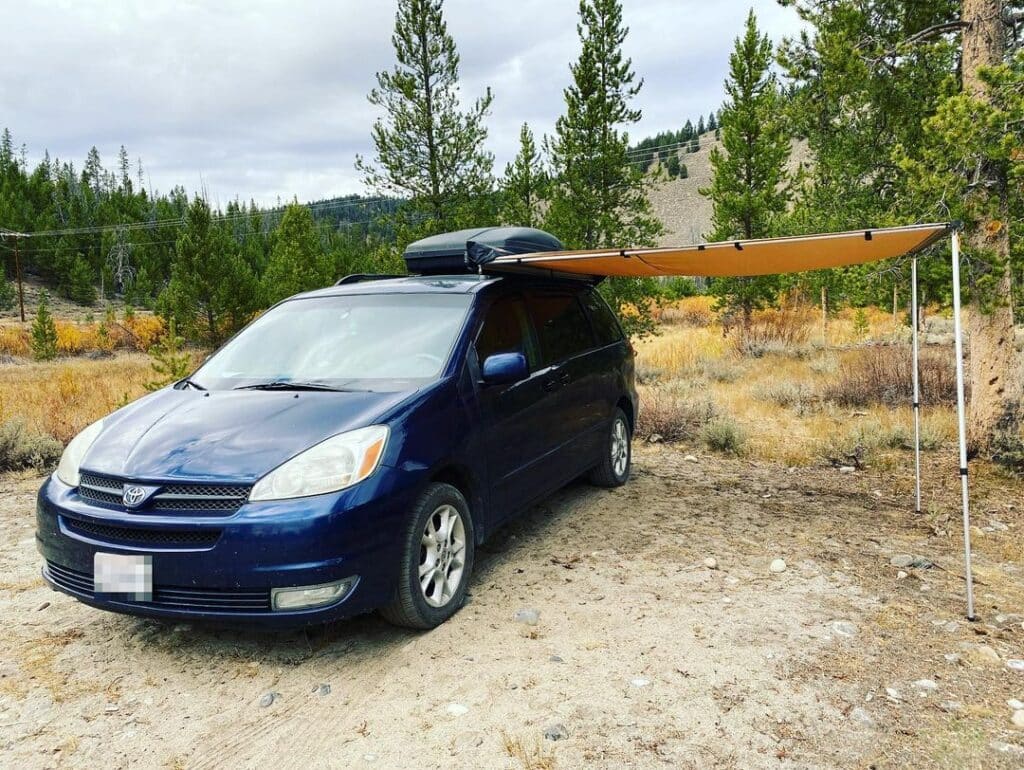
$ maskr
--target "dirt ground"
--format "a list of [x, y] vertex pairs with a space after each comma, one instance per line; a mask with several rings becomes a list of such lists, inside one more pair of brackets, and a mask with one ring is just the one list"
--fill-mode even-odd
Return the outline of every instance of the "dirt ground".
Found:
[[[980, 472], [975, 485], [978, 623], [965, 622], [955, 460], [944, 457], [926, 469], [926, 515], [910, 514], [908, 475], [784, 467], [712, 455], [684, 447], [638, 446], [634, 479], [611, 493], [576, 483], [498, 534], [481, 552], [468, 604], [452, 621], [429, 633], [401, 632], [372, 615], [316, 631], [270, 636], [148, 621], [95, 611], [43, 586], [33, 539], [35, 477], [0, 476], [0, 750], [7, 767], [398, 767], [738, 767], [1024, 767], [1024, 731], [1013, 727], [1008, 699], [1024, 699], [1024, 674], [1006, 663], [1024, 657], [1021, 485]], [[934, 566], [907, 567], [903, 578], [889, 561], [900, 554], [921, 556]], [[540, 611], [533, 627], [513, 619], [520, 608]], [[768, 568], [778, 557], [788, 565], [782, 574]]]

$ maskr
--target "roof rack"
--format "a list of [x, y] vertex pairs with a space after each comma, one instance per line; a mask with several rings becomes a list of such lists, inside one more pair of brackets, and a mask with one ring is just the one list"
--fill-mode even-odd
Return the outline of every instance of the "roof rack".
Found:
[[347, 275], [338, 280], [334, 285], [338, 286], [342, 285], [351, 284], [369, 281], [405, 278], [409, 277], [408, 275], [388, 274], [375, 274], [358, 273]]

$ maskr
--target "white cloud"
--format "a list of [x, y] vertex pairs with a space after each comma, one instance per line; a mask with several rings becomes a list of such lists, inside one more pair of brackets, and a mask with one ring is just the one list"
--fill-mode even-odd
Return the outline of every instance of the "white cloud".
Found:
[[[133, 158], [141, 157], [153, 185], [162, 190], [179, 183], [191, 191], [204, 187], [221, 203], [236, 197], [270, 203], [297, 197], [302, 201], [363, 190], [353, 165], [356, 153], [371, 154], [370, 129], [376, 111], [365, 101], [377, 71], [391, 66], [394, 3], [347, 0], [343, 2], [221, 0], [217, 2], [80, 0], [11, 2], [2, 11], [5, 22], [0, 99], [0, 119], [37, 159], [44, 149], [79, 166], [94, 143], [111, 167], [122, 143]], [[578, 48], [575, 2], [448, 0], [444, 11], [460, 52], [464, 96], [473, 100], [489, 85], [495, 94], [489, 141], [500, 170], [515, 153], [520, 123], [529, 122], [538, 135], [552, 131]], [[625, 0], [624, 17], [631, 32], [626, 49], [645, 85], [637, 101], [644, 118], [630, 133], [636, 138], [678, 126], [720, 105], [729, 51], [751, 3], [732, 0]], [[799, 28], [794, 13], [771, 0], [753, 0], [763, 28], [776, 39]]]

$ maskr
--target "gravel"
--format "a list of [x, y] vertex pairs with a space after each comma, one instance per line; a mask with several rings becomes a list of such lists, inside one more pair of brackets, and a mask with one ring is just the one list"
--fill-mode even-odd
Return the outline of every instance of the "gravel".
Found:
[[856, 625], [848, 621], [834, 621], [831, 626], [834, 633], [840, 636], [849, 638], [855, 636], [858, 630]]
[[531, 626], [535, 626], [539, 621], [539, 611], [535, 609], [520, 609], [515, 612], [514, 617], [515, 622]]
[[785, 572], [787, 568], [786, 562], [782, 558], [777, 558], [771, 562], [770, 567], [770, 571], [777, 574]]
[[875, 721], [867, 711], [861, 707], [856, 707], [850, 711], [849, 717], [852, 721], [864, 727], [871, 728], [875, 727]]
[[563, 740], [569, 737], [568, 731], [564, 724], [560, 723], [554, 723], [544, 728], [544, 738], [547, 740], [556, 741]]
[[264, 708], [268, 707], [274, 703], [276, 699], [280, 697], [279, 693], [273, 692], [268, 692], [261, 697], [259, 701], [259, 707]]
[[703, 565], [708, 569], [715, 570], [718, 566], [718, 561], [713, 557], [708, 557], [703, 560]]

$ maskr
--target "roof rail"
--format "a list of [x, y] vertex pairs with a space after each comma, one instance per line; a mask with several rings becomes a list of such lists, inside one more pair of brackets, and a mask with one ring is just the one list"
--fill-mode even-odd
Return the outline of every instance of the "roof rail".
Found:
[[380, 280], [404, 278], [408, 277], [407, 275], [387, 274], [375, 274], [357, 273], [344, 276], [335, 283], [336, 286], [351, 284], [369, 281]]

